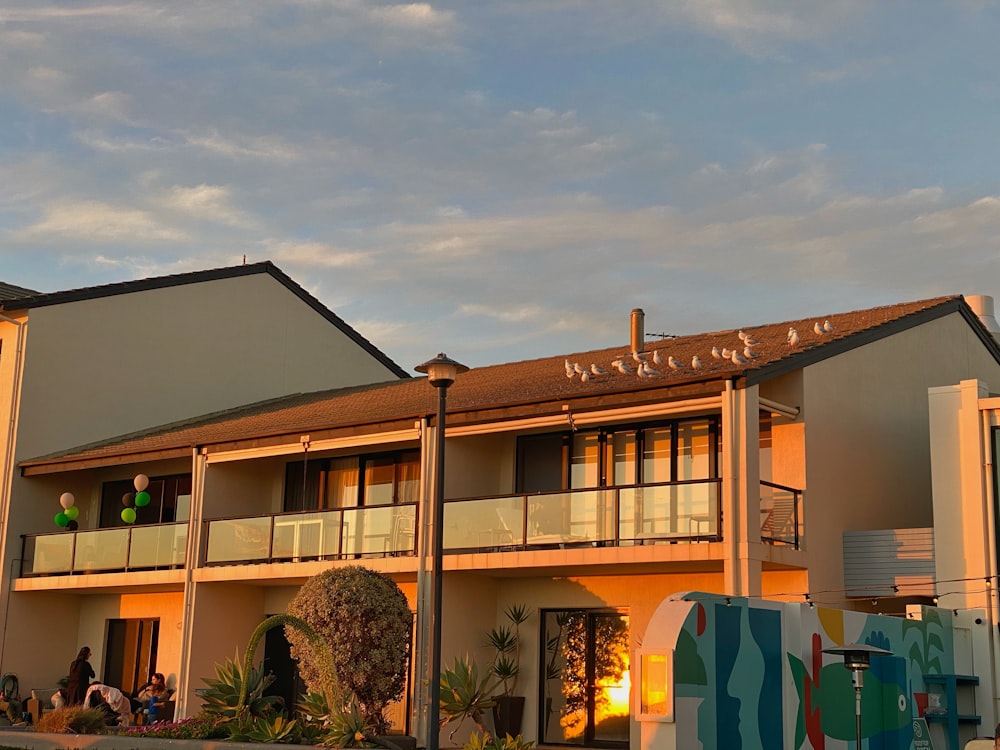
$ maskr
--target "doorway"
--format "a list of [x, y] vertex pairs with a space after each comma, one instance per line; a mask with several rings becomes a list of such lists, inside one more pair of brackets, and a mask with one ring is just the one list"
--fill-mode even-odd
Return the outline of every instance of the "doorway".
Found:
[[112, 619], [108, 620], [103, 679], [106, 684], [117, 687], [124, 693], [134, 695], [138, 687], [146, 683], [150, 674], [156, 670], [156, 664], [159, 622], [159, 618], [146, 618], [144, 619]]
[[591, 747], [623, 748], [629, 746], [630, 701], [629, 658], [629, 618], [626, 613], [606, 610], [566, 609], [542, 611], [543, 624], [540, 673], [544, 677], [540, 691], [539, 734], [543, 743]]

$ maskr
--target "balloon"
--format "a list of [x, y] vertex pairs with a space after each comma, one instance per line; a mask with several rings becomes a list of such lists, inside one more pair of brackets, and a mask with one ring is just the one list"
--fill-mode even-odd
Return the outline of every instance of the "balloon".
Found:
[[135, 505], [138, 507], [144, 507], [148, 505], [151, 501], [151, 497], [148, 492], [140, 491], [135, 496]]
[[60, 512], [55, 515], [54, 520], [55, 524], [60, 527], [66, 527], [70, 520], [64, 512]]
[[134, 485], [135, 489], [139, 492], [144, 491], [148, 487], [149, 483], [149, 479], [146, 475], [142, 474], [138, 474], [134, 479]]
[[64, 492], [60, 497], [60, 503], [63, 509], [67, 509], [75, 505], [75, 498], [73, 494], [69, 492]]
[[136, 495], [132, 492], [128, 492], [122, 495], [122, 502], [123, 506], [127, 508], [132, 507], [135, 503], [135, 499]]
[[77, 506], [73, 506], [63, 511], [72, 524], [79, 517], [79, 509]]
[[70, 520], [67, 525], [66, 528], [71, 531], [75, 531], [79, 528], [77, 520]]
[[121, 512], [121, 517], [122, 521], [128, 524], [134, 523], [136, 519], [136, 511], [132, 508], [124, 508]]

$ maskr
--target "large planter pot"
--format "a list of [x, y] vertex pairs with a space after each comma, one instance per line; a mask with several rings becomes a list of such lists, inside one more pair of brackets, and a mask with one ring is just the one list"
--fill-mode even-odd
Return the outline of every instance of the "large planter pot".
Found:
[[501, 738], [508, 734], [515, 737], [521, 733], [521, 727], [525, 703], [525, 698], [521, 696], [508, 696], [502, 695], [493, 697], [495, 704], [492, 709], [495, 735]]

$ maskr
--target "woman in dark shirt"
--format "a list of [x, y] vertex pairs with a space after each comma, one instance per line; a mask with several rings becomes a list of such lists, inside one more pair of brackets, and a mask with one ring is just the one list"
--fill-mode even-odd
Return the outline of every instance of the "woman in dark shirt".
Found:
[[83, 704], [90, 681], [96, 675], [88, 660], [92, 654], [90, 648], [85, 646], [80, 651], [76, 659], [71, 663], [67, 688], [69, 705], [79, 705]]

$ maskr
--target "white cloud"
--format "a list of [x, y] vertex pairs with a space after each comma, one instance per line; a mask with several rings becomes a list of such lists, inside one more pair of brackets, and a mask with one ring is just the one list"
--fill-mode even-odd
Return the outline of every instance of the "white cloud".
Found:
[[15, 233], [15, 238], [21, 242], [41, 238], [57, 238], [85, 243], [118, 242], [175, 242], [189, 239], [187, 233], [178, 228], [163, 224], [152, 214], [144, 210], [107, 204], [97, 201], [66, 201], [49, 206], [40, 221]]

